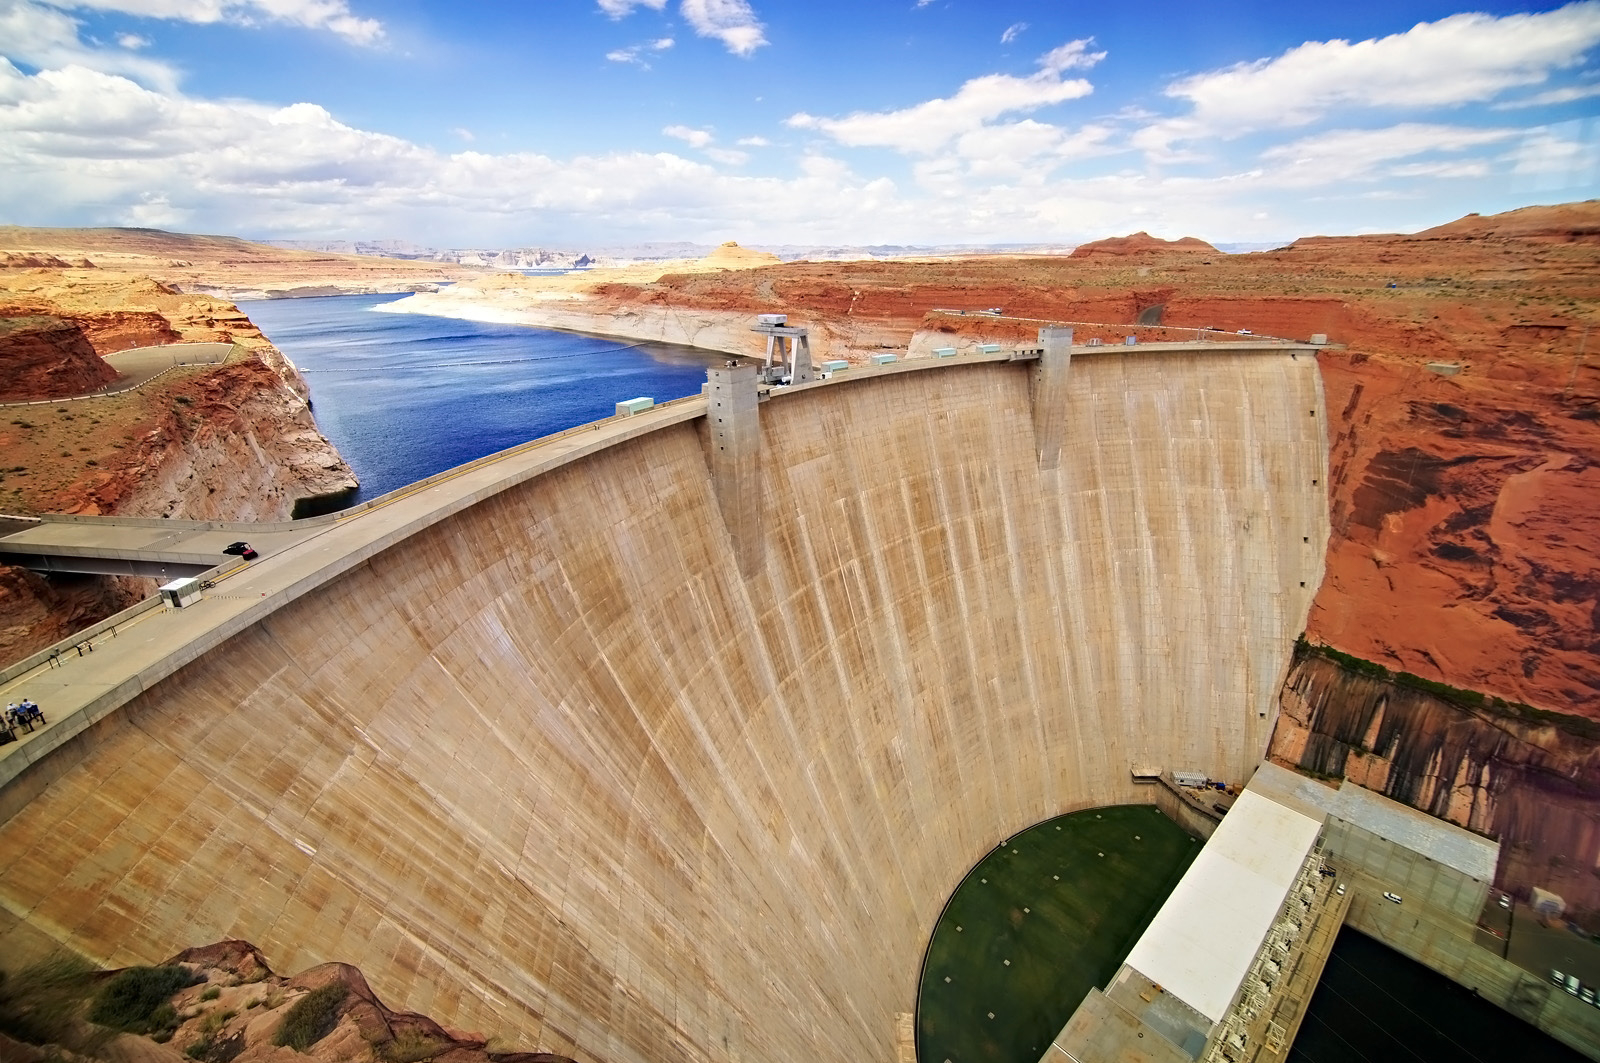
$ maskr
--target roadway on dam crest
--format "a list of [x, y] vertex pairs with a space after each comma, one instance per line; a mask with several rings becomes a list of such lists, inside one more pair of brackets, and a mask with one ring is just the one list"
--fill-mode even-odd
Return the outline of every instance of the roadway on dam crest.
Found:
[[51, 715], [52, 727], [0, 752], [0, 953], [34, 956], [63, 942], [109, 964], [152, 962], [201, 939], [250, 938], [284, 970], [334, 958], [359, 965], [385, 1001], [537, 1048], [597, 1061], [888, 1058], [915, 999], [917, 967], [937, 913], [966, 870], [1001, 837], [1075, 808], [1140, 800], [1129, 766], [1153, 764], [1239, 779], [1263, 756], [1283, 671], [1320, 579], [1327, 536], [1325, 417], [1316, 362], [1297, 344], [1074, 349], [1059, 468], [1039, 467], [1029, 369], [1010, 354], [907, 361], [777, 393], [760, 405], [762, 568], [742, 576], [711, 485], [703, 398], [533, 444], [323, 525], [316, 535], [228, 575], [202, 603], [100, 634], [91, 653], [9, 678]]

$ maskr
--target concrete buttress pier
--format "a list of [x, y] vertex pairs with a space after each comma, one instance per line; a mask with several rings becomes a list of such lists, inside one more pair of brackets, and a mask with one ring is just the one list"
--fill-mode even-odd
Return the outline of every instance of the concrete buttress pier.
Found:
[[764, 556], [761, 531], [760, 434], [756, 365], [731, 363], [726, 366], [708, 370], [708, 423], [710, 431], [709, 465], [719, 509], [735, 551], [740, 573], [748, 578], [760, 570]]
[[1042, 350], [1033, 374], [1031, 397], [1037, 450], [1040, 470], [1059, 469], [1068, 409], [1068, 383], [1070, 372], [1073, 329], [1062, 327], [1047, 327], [1039, 330], [1039, 339]]

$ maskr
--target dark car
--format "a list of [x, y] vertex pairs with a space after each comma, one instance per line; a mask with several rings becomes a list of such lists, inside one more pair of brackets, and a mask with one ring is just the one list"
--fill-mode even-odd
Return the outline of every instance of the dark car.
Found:
[[246, 560], [250, 560], [258, 557], [258, 552], [246, 542], [237, 541], [224, 548], [222, 553], [239, 556]]

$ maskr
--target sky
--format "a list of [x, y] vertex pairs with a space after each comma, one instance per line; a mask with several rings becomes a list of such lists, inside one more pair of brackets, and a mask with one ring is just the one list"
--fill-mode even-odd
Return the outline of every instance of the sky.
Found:
[[131, 225], [267, 239], [404, 241], [425, 246], [586, 248], [653, 241], [811, 245], [1067, 244], [1134, 232], [1270, 245], [1305, 235], [1418, 230], [1465, 214], [1600, 197], [1600, 0], [1528, 5], [1354, 0], [1317, 6], [1261, 0], [1131, 0], [1118, 4], [1049, 0], [0, 0], [0, 222], [28, 225]]

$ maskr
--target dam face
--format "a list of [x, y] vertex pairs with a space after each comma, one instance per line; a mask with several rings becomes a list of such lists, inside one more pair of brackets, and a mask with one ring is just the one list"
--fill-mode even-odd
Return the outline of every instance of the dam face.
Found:
[[763, 566], [744, 578], [711, 487], [704, 419], [663, 428], [507, 489], [391, 547], [201, 656], [53, 755], [76, 761], [0, 829], [0, 948], [56, 939], [112, 964], [156, 961], [193, 942], [248, 937], [283, 971], [334, 958], [360, 966], [385, 1002], [530, 1047], [601, 1061], [893, 1059], [897, 1014], [914, 1010], [919, 962], [941, 906], [970, 866], [1001, 839], [1037, 821], [1084, 806], [1149, 800], [1129, 766], [1156, 765], [1242, 781], [1265, 753], [1279, 682], [1321, 576], [1327, 526], [1324, 419], [1316, 360], [1283, 352], [1115, 353], [1075, 359], [1060, 467], [1039, 470], [1026, 363], [958, 365], [837, 382], [761, 404]]

